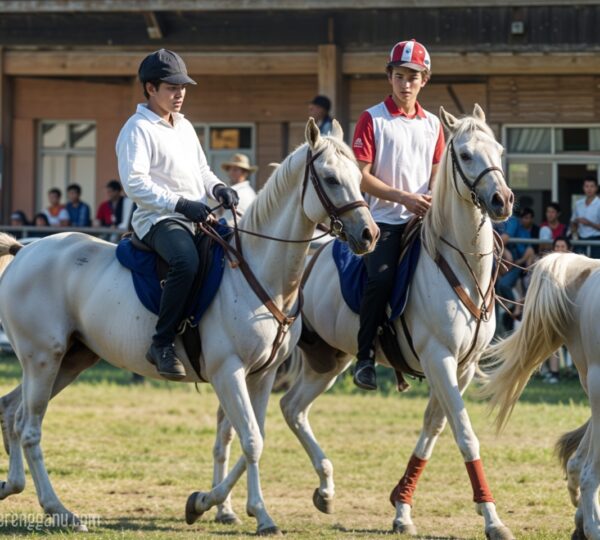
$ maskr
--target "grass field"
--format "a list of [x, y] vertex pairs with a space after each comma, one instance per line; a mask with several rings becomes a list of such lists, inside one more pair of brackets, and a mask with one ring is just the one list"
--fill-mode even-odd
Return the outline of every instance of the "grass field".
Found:
[[[245, 516], [245, 477], [234, 490], [234, 507], [244, 524], [235, 527], [213, 524], [213, 511], [190, 528], [183, 520], [184, 503], [191, 492], [210, 488], [217, 399], [206, 384], [198, 394], [192, 385], [161, 383], [129, 384], [130, 375], [103, 364], [84, 374], [80, 380], [51, 402], [44, 425], [43, 446], [47, 465], [56, 490], [67, 507], [90, 520], [90, 530], [85, 539], [158, 539], [241, 538], [255, 533], [255, 520]], [[312, 493], [318, 483], [308, 459], [280, 416], [277, 394], [272, 398], [267, 421], [267, 439], [261, 465], [263, 494], [271, 515], [289, 539], [377, 538], [390, 532], [394, 512], [388, 501], [389, 492], [403, 472], [419, 432], [427, 394], [426, 384], [418, 383], [404, 396], [391, 392], [389, 383], [382, 394], [367, 395], [354, 392], [347, 378], [316, 402], [311, 414], [312, 426], [336, 469], [336, 513], [323, 516], [312, 506]], [[589, 415], [587, 402], [576, 379], [554, 385], [531, 382], [505, 433], [496, 437], [483, 404], [467, 395], [467, 405], [481, 443], [482, 455], [501, 518], [519, 539], [568, 539], [574, 519], [562, 474], [551, 451], [558, 435], [583, 423]], [[483, 538], [483, 521], [474, 511], [467, 474], [449, 429], [443, 433], [416, 492], [413, 516], [422, 538]], [[25, 492], [1, 502], [0, 538], [49, 535], [55, 537], [72, 536], [71, 532], [41, 527], [29, 531], [43, 521], [29, 474]], [[21, 374], [17, 361], [3, 356], [0, 360], [0, 390], [4, 393], [16, 385]], [[0, 478], [6, 478], [7, 458], [0, 460]], [[236, 440], [233, 457], [240, 455]]]

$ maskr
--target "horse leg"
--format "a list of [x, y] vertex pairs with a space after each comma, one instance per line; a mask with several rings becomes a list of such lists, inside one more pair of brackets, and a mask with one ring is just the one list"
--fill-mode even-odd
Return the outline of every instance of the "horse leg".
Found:
[[326, 373], [319, 373], [313, 370], [308, 359], [308, 352], [302, 352], [304, 356], [300, 375], [281, 399], [280, 406], [287, 424], [305, 449], [318, 476], [320, 481], [319, 487], [314, 491], [313, 502], [316, 508], [323, 513], [332, 513], [335, 491], [333, 477], [333, 465], [321, 448], [312, 431], [308, 417], [310, 408], [315, 399], [332, 386], [338, 376], [349, 364], [349, 357], [332, 348], [328, 348], [325, 359], [319, 357], [319, 361], [324, 361], [332, 369]]
[[[408, 535], [417, 535], [417, 530], [412, 520], [411, 514], [413, 502], [412, 498], [417, 486], [418, 480], [432, 454], [438, 438], [446, 426], [446, 416], [438, 399], [432, 391], [424, 416], [423, 427], [412, 455], [404, 474], [390, 495], [390, 501], [396, 510], [396, 516], [393, 523], [393, 532]], [[459, 388], [461, 395], [468, 386], [472, 379], [476, 370], [475, 364], [471, 364], [468, 368], [460, 373], [458, 379]]]
[[21, 493], [25, 487], [25, 472], [23, 463], [22, 452], [20, 441], [15, 431], [15, 423], [18, 413], [19, 415], [22, 396], [22, 387], [21, 384], [0, 399], [0, 422], [5, 450], [9, 456], [9, 464], [7, 480], [0, 482], [0, 501], [13, 494]]
[[598, 503], [598, 492], [600, 484], [600, 366], [590, 365], [587, 375], [587, 382], [588, 394], [592, 413], [589, 431], [591, 427], [589, 450], [581, 471], [580, 484], [581, 495], [580, 500], [580, 506], [583, 519], [583, 530], [586, 537], [591, 540], [600, 540], [600, 507]]
[[[227, 418], [221, 406], [219, 406], [217, 413], [217, 433], [213, 450], [214, 469], [213, 474], [213, 488], [219, 485], [225, 478], [227, 473], [231, 444], [234, 438], [235, 434], [233, 427]], [[233, 510], [231, 502], [231, 493], [229, 493], [223, 503], [217, 505], [217, 513], [214, 521], [225, 524], [237, 524], [242, 523]]]
[[[24, 490], [25, 483], [25, 476], [20, 439], [16, 432], [15, 425], [23, 413], [22, 406], [22, 384], [18, 386], [0, 399], [0, 422], [5, 450], [9, 456], [9, 467], [7, 481], [0, 482], [0, 500]], [[53, 397], [72, 382], [84, 370], [95, 364], [99, 359], [95, 354], [76, 341], [68, 351], [61, 363], [52, 391], [51, 397]]]
[[239, 358], [232, 356], [221, 364], [211, 380], [220, 402], [227, 416], [238, 434], [243, 454], [224, 481], [207, 493], [196, 492], [189, 496], [186, 506], [186, 522], [192, 523], [212, 506], [223, 503], [242, 473], [247, 469], [248, 483], [248, 492], [247, 513], [257, 518], [257, 534], [278, 534], [279, 530], [267, 512], [261, 490], [259, 468], [258, 464], [263, 448], [263, 439], [258, 421], [254, 411], [246, 383], [244, 370]]
[[450, 355], [441, 356], [438, 348], [437, 352], [433, 347], [428, 347], [429, 351], [421, 356], [423, 369], [430, 384], [432, 394], [436, 396], [440, 403], [451, 426], [455, 440], [463, 457], [471, 483], [473, 491], [473, 499], [477, 506], [477, 512], [484, 517], [486, 537], [491, 540], [509, 540], [514, 538], [511, 532], [502, 522], [497, 514], [495, 502], [485, 476], [479, 452], [479, 442], [473, 430], [458, 384], [457, 371], [458, 367], [455, 358]]

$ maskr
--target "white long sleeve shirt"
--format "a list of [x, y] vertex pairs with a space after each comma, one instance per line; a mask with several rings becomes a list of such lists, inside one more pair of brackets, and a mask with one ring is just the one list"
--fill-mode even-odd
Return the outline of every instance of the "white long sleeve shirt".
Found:
[[181, 214], [174, 211], [177, 201], [182, 197], [194, 201], [207, 202], [207, 191], [211, 196], [216, 185], [223, 184], [210, 169], [192, 124], [179, 113], [172, 114], [173, 125], [156, 115], [144, 104], [139, 104], [135, 114], [130, 117], [121, 130], [116, 143], [116, 150], [120, 177], [125, 192], [137, 205], [132, 221], [133, 228], [138, 237], [143, 238], [154, 224], [165, 219], [176, 219], [192, 230], [192, 224]]

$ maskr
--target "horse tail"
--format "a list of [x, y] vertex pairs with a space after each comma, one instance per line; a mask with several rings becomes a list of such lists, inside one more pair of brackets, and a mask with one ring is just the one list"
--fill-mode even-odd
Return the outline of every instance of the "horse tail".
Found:
[[590, 272], [592, 266], [590, 259], [575, 254], [551, 254], [541, 259], [533, 268], [531, 282], [525, 300], [522, 324], [512, 335], [491, 345], [484, 353], [484, 358], [494, 358], [480, 394], [490, 398], [490, 411], [499, 408], [495, 422], [499, 432], [508, 420], [533, 371], [564, 343], [564, 330], [568, 328], [572, 322], [572, 302], [568, 295], [569, 285], [579, 287], [582, 282], [582, 272]]
[[11, 235], [4, 233], [0, 233], [0, 276], [4, 272], [6, 268], [10, 263], [19, 250], [25, 247], [20, 243]]
[[583, 425], [572, 431], [564, 433], [558, 440], [555, 445], [555, 453], [558, 458], [562, 468], [565, 473], [567, 472], [567, 464], [569, 459], [579, 446], [588, 428], [590, 422], [589, 418]]

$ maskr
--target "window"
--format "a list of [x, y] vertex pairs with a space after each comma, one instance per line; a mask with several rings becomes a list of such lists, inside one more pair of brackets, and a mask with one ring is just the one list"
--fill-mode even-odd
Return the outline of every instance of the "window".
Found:
[[63, 192], [62, 203], [66, 203], [66, 187], [72, 183], [78, 183], [82, 188], [82, 200], [89, 204], [93, 214], [95, 207], [95, 192], [96, 188], [95, 167], [96, 139], [96, 126], [94, 122], [76, 121], [58, 122], [44, 121], [39, 124], [39, 180], [37, 186], [36, 203], [37, 211], [47, 206], [47, 191], [54, 187], [58, 188]]
[[[195, 124], [195, 128], [209, 165], [212, 171], [222, 180], [227, 181], [227, 176], [221, 168], [221, 164], [229, 161], [234, 153], [242, 153], [247, 155], [250, 160], [251, 164], [255, 164], [255, 129], [253, 124]], [[256, 179], [254, 173], [249, 179], [253, 186], [256, 187]]]
[[509, 185], [515, 193], [515, 198], [519, 207], [528, 206], [533, 207], [538, 221], [542, 220], [545, 207], [551, 201], [559, 202], [562, 208], [562, 221], [568, 220], [572, 207], [573, 197], [581, 195], [582, 178], [589, 175], [596, 176], [600, 167], [600, 125], [565, 125], [561, 126], [543, 125], [533, 126], [505, 126], [503, 133], [503, 140], [507, 150], [505, 168]]

